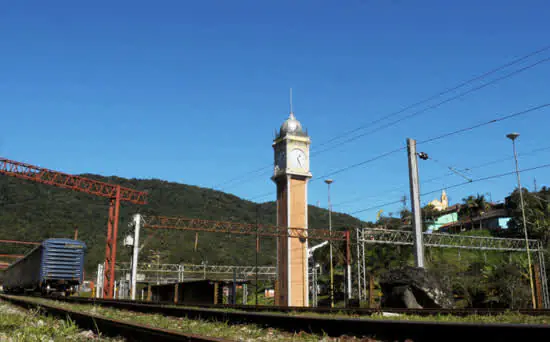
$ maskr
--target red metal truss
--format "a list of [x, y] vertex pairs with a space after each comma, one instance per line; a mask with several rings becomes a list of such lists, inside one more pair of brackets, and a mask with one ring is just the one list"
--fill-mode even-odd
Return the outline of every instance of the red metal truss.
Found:
[[0, 254], [0, 258], [21, 258], [25, 255], [8, 254]]
[[194, 231], [201, 231], [221, 233], [243, 234], [278, 237], [279, 236], [288, 236], [294, 238], [303, 238], [325, 240], [333, 240], [346, 241], [346, 236], [344, 231], [332, 231], [325, 229], [312, 229], [280, 227], [278, 226], [258, 224], [247, 224], [241, 223], [194, 219], [179, 217], [147, 216], [143, 218], [143, 227], [153, 229], [172, 229]]
[[112, 298], [114, 287], [116, 252], [120, 203], [122, 201], [137, 204], [146, 204], [146, 193], [117, 185], [93, 180], [82, 177], [59, 172], [28, 164], [0, 158], [0, 174], [37, 182], [98, 196], [108, 198], [110, 202], [106, 246], [105, 268], [104, 279], [104, 298]]
[[40, 242], [30, 242], [26, 241], [8, 240], [0, 240], [0, 243], [10, 243], [17, 244], [34, 245], [40, 245]]
[[[107, 198], [112, 198], [116, 197], [117, 185], [93, 180], [82, 177], [59, 172], [28, 164], [14, 161], [3, 158], [0, 158], [0, 174], [4, 174], [10, 176], [69, 189]], [[146, 193], [128, 188], [120, 187], [120, 200], [137, 204], [146, 204]]]

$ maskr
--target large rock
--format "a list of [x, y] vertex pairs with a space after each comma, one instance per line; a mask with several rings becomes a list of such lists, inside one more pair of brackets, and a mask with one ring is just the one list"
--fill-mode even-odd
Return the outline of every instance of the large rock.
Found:
[[440, 281], [434, 276], [424, 269], [412, 267], [405, 267], [405, 268], [388, 271], [382, 275], [379, 281], [383, 292], [382, 307], [403, 308], [452, 308], [453, 301], [451, 292], [443, 287]]

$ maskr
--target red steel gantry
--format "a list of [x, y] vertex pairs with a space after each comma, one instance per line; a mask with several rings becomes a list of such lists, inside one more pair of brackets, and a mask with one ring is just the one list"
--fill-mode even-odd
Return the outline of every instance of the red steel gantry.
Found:
[[0, 158], [0, 173], [5, 175], [72, 190], [86, 193], [102, 197], [109, 198], [109, 214], [105, 256], [104, 289], [104, 298], [112, 298], [114, 287], [116, 252], [116, 247], [118, 228], [120, 202], [124, 201], [136, 204], [146, 204], [146, 193], [117, 185], [93, 180], [78, 176], [72, 175], [50, 170], [36, 166], [9, 160], [4, 158]]

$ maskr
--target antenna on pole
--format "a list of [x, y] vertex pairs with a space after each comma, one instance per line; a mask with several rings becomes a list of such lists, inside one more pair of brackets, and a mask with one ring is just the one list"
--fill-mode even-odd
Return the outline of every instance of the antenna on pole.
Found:
[[292, 88], [290, 88], [290, 112], [292, 115], [293, 111], [292, 98]]

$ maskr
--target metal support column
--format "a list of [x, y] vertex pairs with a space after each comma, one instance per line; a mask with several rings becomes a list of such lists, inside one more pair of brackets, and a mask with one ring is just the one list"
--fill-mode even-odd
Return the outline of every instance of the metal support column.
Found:
[[541, 283], [542, 291], [542, 295], [543, 307], [546, 309], [550, 309], [550, 298], [548, 286], [548, 282], [546, 272], [545, 262], [544, 255], [544, 250], [541, 242], [538, 240], [538, 249], [537, 253], [539, 261], [539, 267]]
[[414, 244], [415, 266], [420, 268], [424, 268], [424, 249], [423, 244], [422, 223], [420, 202], [420, 198], [417, 156], [416, 147], [416, 140], [408, 138], [407, 140], [410, 188], [411, 207], [413, 216]]
[[317, 268], [314, 262], [312, 267], [313, 271], [312, 276], [312, 307], [317, 307]]
[[356, 231], [356, 236], [357, 258], [356, 256], [357, 264], [357, 296], [360, 303], [363, 299], [362, 297], [361, 280], [361, 260], [360, 255], [361, 257], [360, 250], [360, 242], [359, 244], [360, 238], [359, 228], [357, 228]]
[[96, 298], [102, 298], [103, 294], [104, 282], [104, 264], [98, 264], [96, 282], [96, 290], [95, 294]]
[[364, 299], [366, 300], [367, 286], [367, 276], [366, 259], [365, 248], [364, 233], [365, 229], [363, 227], [360, 234], [361, 236], [361, 258], [360, 262], [362, 263], [362, 272], [363, 270], [362, 277], [362, 284], [363, 286], [362, 291]]
[[236, 281], [236, 269], [234, 269], [233, 272], [233, 276], [232, 293], [232, 297], [231, 304], [236, 305], [237, 288]]
[[114, 292], [115, 269], [118, 226], [120, 203], [120, 186], [117, 184], [115, 197], [110, 199], [109, 215], [108, 222], [108, 228], [106, 246], [104, 279], [103, 298], [108, 299], [112, 299]]
[[243, 305], [246, 305], [247, 303], [248, 292], [247, 285], [246, 283], [243, 283], [242, 287], [243, 291], [243, 295], [242, 302]]
[[141, 222], [141, 214], [135, 214], [133, 218], [134, 228], [133, 254], [132, 259], [131, 282], [131, 299], [136, 301], [136, 295], [137, 273], [138, 264], [139, 246], [139, 238]]
[[347, 298], [348, 302], [352, 297], [351, 288], [352, 281], [351, 283], [351, 244], [350, 231], [346, 229], [345, 233], [346, 253], [346, 269], [347, 291]]

